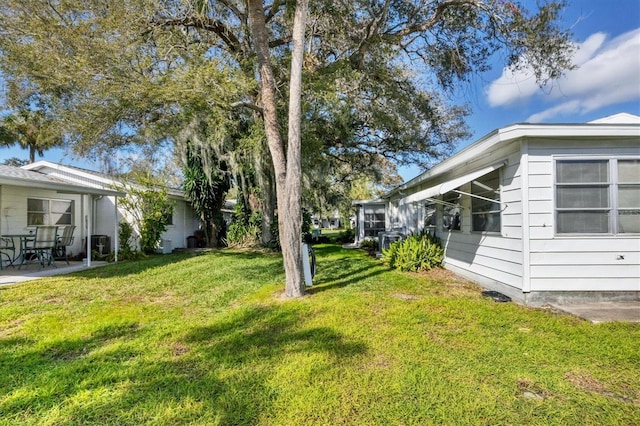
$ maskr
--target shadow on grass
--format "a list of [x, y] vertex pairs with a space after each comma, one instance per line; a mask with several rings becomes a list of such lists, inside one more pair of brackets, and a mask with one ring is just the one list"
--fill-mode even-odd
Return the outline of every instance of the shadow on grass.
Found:
[[0, 385], [0, 395], [8, 395], [20, 388], [22, 395], [18, 397], [0, 398], [0, 413], [2, 418], [8, 419], [23, 412], [33, 411], [33, 407], [52, 408], [78, 391], [80, 384], [88, 371], [102, 369], [107, 364], [105, 360], [91, 354], [116, 340], [132, 340], [138, 332], [138, 323], [130, 323], [114, 324], [96, 330], [87, 338], [65, 339], [42, 343], [33, 340], [12, 338], [0, 340], [0, 375], [3, 379]]
[[174, 336], [165, 340], [157, 337], [157, 330], [146, 330], [135, 323], [116, 324], [98, 329], [87, 338], [39, 344], [26, 340], [0, 340], [0, 375], [4, 378], [0, 388], [0, 412], [6, 421], [18, 421], [75, 424], [141, 424], [145, 423], [182, 424], [190, 423], [248, 425], [257, 424], [271, 408], [282, 390], [278, 376], [290, 370], [289, 359], [299, 363], [316, 353], [328, 354], [331, 362], [341, 365], [350, 358], [368, 350], [362, 341], [349, 338], [327, 327], [305, 327], [303, 309], [289, 304], [264, 307], [251, 307], [229, 311], [218, 321], [191, 328], [177, 329]]
[[306, 291], [310, 294], [318, 293], [324, 291], [342, 288], [353, 284], [360, 283], [383, 273], [387, 270], [381, 263], [373, 259], [363, 256], [361, 252], [357, 251], [344, 249], [340, 246], [336, 245], [321, 245], [316, 248], [317, 270], [313, 286]]

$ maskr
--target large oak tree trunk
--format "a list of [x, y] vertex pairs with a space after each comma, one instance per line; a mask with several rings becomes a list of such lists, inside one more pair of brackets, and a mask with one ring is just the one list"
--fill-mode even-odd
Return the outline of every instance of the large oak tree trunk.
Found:
[[302, 278], [301, 239], [301, 158], [300, 135], [301, 99], [301, 78], [304, 43], [304, 29], [306, 17], [307, 1], [303, 0], [297, 3], [294, 21], [292, 62], [289, 107], [289, 130], [286, 157], [283, 141], [279, 131], [277, 112], [276, 88], [274, 74], [271, 66], [263, 5], [261, 0], [249, 0], [248, 4], [250, 25], [254, 40], [259, 67], [263, 115], [267, 140], [275, 172], [279, 230], [286, 280], [285, 295], [289, 297], [301, 297], [304, 293], [304, 282]]

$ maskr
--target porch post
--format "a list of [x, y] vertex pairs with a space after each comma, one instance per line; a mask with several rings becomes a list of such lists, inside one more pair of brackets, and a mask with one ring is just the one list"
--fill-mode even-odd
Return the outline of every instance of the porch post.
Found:
[[87, 261], [87, 267], [91, 267], [91, 236], [92, 232], [93, 212], [93, 197], [91, 194], [87, 194], [88, 205], [87, 206], [87, 215], [85, 216], [87, 220], [87, 241], [86, 245]]

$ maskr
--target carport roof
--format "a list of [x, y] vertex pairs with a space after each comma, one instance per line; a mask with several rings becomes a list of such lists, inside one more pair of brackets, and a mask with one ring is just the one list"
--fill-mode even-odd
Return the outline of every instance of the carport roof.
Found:
[[0, 185], [6, 185], [35, 188], [55, 190], [60, 193], [70, 193], [115, 196], [124, 196], [125, 193], [118, 191], [93, 187], [70, 183], [45, 174], [12, 166], [0, 165]]

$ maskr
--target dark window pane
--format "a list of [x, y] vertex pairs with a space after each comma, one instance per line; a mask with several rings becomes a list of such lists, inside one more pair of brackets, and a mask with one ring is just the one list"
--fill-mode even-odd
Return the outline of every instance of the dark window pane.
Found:
[[557, 187], [557, 208], [609, 208], [609, 192], [608, 187], [598, 186], [581, 186], [577, 187]]
[[46, 215], [47, 214], [41, 213], [37, 213], [29, 212], [27, 215], [27, 225], [30, 226], [34, 226], [45, 225]]
[[640, 210], [622, 210], [618, 212], [618, 233], [640, 233]]
[[618, 194], [618, 206], [621, 208], [640, 208], [640, 185], [620, 185]]
[[52, 220], [52, 224], [57, 225], [71, 225], [72, 223], [72, 216], [71, 214], [61, 213], [52, 213], [51, 216]]
[[567, 211], [565, 212], [558, 212], [557, 217], [557, 231], [560, 233], [609, 233], [609, 212], [572, 211]]
[[27, 205], [27, 210], [31, 212], [48, 212], [48, 208], [49, 202], [48, 200], [34, 199], [28, 199], [27, 201], [28, 207]]
[[608, 160], [577, 160], [575, 161], [558, 161], [556, 164], [557, 183], [605, 183], [609, 182], [608, 165]]
[[[500, 175], [498, 169], [492, 172], [473, 181], [472, 180], [471, 191], [474, 197], [471, 197], [472, 217], [472, 231], [500, 232], [501, 212], [500, 198]], [[497, 201], [492, 203], [491, 199]]]
[[640, 183], [640, 160], [618, 160], [618, 179], [620, 183]]
[[500, 232], [500, 215], [499, 211], [494, 213], [484, 213], [476, 214], [472, 215], [472, 230], [475, 231]]

